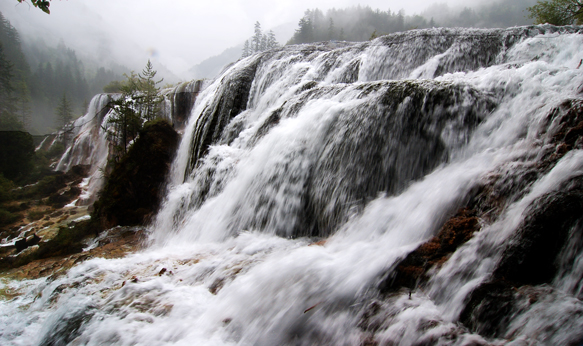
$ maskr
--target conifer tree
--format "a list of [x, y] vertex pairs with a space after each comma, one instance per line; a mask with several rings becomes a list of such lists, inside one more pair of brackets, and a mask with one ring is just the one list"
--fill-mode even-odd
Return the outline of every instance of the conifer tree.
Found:
[[138, 101], [140, 105], [142, 117], [147, 121], [153, 120], [160, 111], [160, 104], [164, 99], [159, 95], [160, 89], [157, 85], [163, 81], [163, 79], [156, 81], [155, 77], [158, 71], [154, 70], [150, 60], [149, 59], [143, 71], [139, 75], [139, 92]]
[[127, 147], [131, 140], [135, 139], [142, 125], [142, 120], [138, 111], [139, 107], [137, 99], [137, 95], [140, 81], [138, 76], [132, 71], [130, 75], [124, 74], [127, 80], [120, 84], [120, 95], [110, 102], [109, 106], [113, 111], [108, 120], [106, 127], [108, 134], [109, 140], [113, 145], [115, 151], [114, 160], [118, 159], [127, 152]]
[[23, 80], [18, 82], [17, 89], [17, 95], [18, 109], [19, 107], [18, 114], [23, 126], [26, 127], [29, 125], [30, 121], [30, 93], [26, 84]]
[[255, 33], [252, 39], [252, 48], [255, 54], [256, 53], [261, 51], [261, 47], [262, 39], [263, 35], [261, 29], [261, 24], [257, 21], [254, 26], [254, 33]]
[[0, 130], [23, 130], [23, 126], [18, 120], [17, 116], [15, 115], [16, 111], [16, 106], [15, 108], [16, 101], [13, 94], [14, 90], [12, 83], [13, 74], [12, 70], [13, 66], [5, 57], [3, 51], [3, 46], [0, 42]]
[[147, 63], [141, 74], [136, 74], [132, 71], [130, 75], [124, 74], [126, 81], [117, 83], [121, 95], [117, 96], [109, 105], [113, 112], [108, 121], [106, 128], [110, 142], [113, 143], [116, 154], [114, 159], [118, 159], [127, 152], [128, 146], [138, 135], [143, 126], [144, 121], [153, 120], [160, 112], [160, 104], [164, 99], [159, 95], [160, 89], [157, 85], [163, 80], [156, 81], [155, 77], [158, 71], [154, 70], [150, 60]]
[[251, 55], [249, 43], [249, 40], [246, 40], [244, 44], [242, 55], [243, 58], [247, 57]]
[[276, 48], [279, 46], [274, 33], [271, 29], [267, 35], [267, 49], [271, 49]]
[[334, 22], [332, 17], [329, 18], [328, 36], [328, 40], [331, 40], [335, 39], [335, 29]]
[[69, 100], [67, 98], [66, 93], [63, 93], [63, 95], [59, 103], [59, 104], [55, 110], [55, 113], [60, 126], [64, 126], [66, 125], [72, 120], [73, 116], [73, 112], [72, 107]]

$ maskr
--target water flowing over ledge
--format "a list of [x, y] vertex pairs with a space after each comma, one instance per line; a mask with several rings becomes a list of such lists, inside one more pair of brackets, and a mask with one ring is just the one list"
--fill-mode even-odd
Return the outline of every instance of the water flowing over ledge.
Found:
[[[149, 231], [150, 248], [116, 260], [94, 259], [81, 263], [64, 274], [25, 282], [1, 281], [1, 290], [15, 292], [13, 298], [0, 301], [0, 339], [3, 344], [25, 345], [106, 344], [133, 345], [394, 345], [477, 345], [580, 344], [583, 340], [582, 268], [583, 152], [580, 133], [583, 74], [577, 67], [583, 56], [583, 28], [540, 26], [501, 30], [431, 29], [394, 34], [363, 43], [334, 42], [284, 47], [240, 60], [200, 90], [185, 126], [183, 137], [168, 178], [168, 194]], [[457, 232], [454, 217], [471, 225], [472, 231], [461, 241], [448, 241], [448, 232]], [[73, 145], [59, 165], [65, 167], [77, 160]], [[423, 252], [429, 248], [443, 253], [436, 259]]]

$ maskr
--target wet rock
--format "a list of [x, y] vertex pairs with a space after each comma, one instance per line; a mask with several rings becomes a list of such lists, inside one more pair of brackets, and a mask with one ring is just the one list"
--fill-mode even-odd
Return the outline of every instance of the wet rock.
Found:
[[525, 212], [525, 218], [513, 238], [508, 241], [502, 257], [490, 280], [477, 287], [469, 296], [459, 320], [472, 331], [490, 337], [503, 337], [508, 327], [510, 318], [520, 313], [521, 300], [531, 304], [537, 299], [536, 295], [519, 293], [530, 287], [544, 287], [552, 282], [560, 268], [560, 254], [567, 245], [583, 247], [583, 244], [567, 244], [568, 239], [580, 239], [583, 231], [583, 181], [579, 177], [565, 183], [558, 191], [544, 195], [534, 201]]
[[95, 308], [91, 306], [76, 306], [67, 311], [64, 311], [60, 317], [50, 321], [48, 331], [42, 336], [38, 345], [41, 346], [56, 346], [67, 345], [69, 344], [82, 333], [84, 325], [92, 318], [95, 313]]
[[581, 231], [583, 219], [583, 189], [577, 188], [570, 191], [553, 193], [543, 196], [533, 202], [530, 208], [526, 212], [526, 218], [516, 234], [509, 244], [498, 267], [494, 273], [494, 277], [509, 281], [518, 286], [525, 285], [535, 285], [550, 282], [556, 275], [558, 268], [557, 258], [567, 239], [570, 231]]
[[472, 331], [484, 336], [493, 337], [504, 335], [508, 327], [509, 322], [515, 307], [515, 290], [507, 282], [498, 280], [498, 281], [487, 283], [480, 286], [472, 292], [460, 316], [460, 321]]
[[198, 161], [208, 152], [208, 147], [219, 140], [223, 132], [230, 120], [246, 109], [252, 83], [260, 60], [258, 59], [252, 63], [235, 75], [228, 75], [223, 78], [219, 92], [222, 96], [217, 101], [208, 108], [204, 109], [197, 120], [191, 144], [191, 155], [187, 170], [187, 174], [191, 171], [198, 165]]
[[381, 282], [378, 287], [381, 293], [386, 294], [392, 291], [405, 287], [413, 289], [427, 280], [427, 271], [433, 267], [444, 263], [455, 250], [470, 239], [474, 233], [480, 230], [480, 225], [478, 217], [471, 210], [465, 209], [461, 209], [455, 216], [448, 220], [440, 230], [437, 235], [410, 253], [401, 261], [396, 266]]
[[41, 238], [35, 234], [32, 235], [32, 236], [25, 238], [19, 240], [15, 242], [16, 251], [19, 252], [27, 248], [28, 247], [38, 244], [40, 242]]
[[127, 226], [143, 224], [157, 209], [163, 194], [163, 186], [165, 177], [169, 169], [178, 141], [178, 134], [166, 120], [158, 120], [146, 124], [140, 134], [138, 138], [125, 157], [117, 163], [110, 174], [97, 202], [95, 202], [92, 217], [105, 229], [118, 225]]

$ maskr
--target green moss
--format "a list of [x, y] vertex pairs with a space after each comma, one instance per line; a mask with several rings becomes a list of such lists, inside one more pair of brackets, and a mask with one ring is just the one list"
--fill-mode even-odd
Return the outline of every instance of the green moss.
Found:
[[48, 212], [49, 211], [30, 211], [29, 213], [28, 211], [28, 216], [29, 220], [34, 221], [38, 220], [44, 217]]
[[0, 259], [0, 269], [13, 268], [21, 266], [36, 260], [54, 257], [71, 255], [72, 254], [82, 252], [84, 245], [83, 240], [89, 237], [98, 234], [100, 230], [90, 219], [67, 227], [63, 226], [59, 228], [58, 234], [52, 239], [47, 242], [40, 242], [38, 250], [31, 253], [25, 256], [14, 258], [8, 257]]
[[18, 220], [21, 217], [17, 214], [14, 214], [3, 208], [0, 208], [0, 227], [11, 224], [12, 223]]
[[0, 203], [11, 200], [12, 198], [12, 191], [14, 188], [14, 184], [9, 180], [4, 177], [2, 173], [0, 173]]

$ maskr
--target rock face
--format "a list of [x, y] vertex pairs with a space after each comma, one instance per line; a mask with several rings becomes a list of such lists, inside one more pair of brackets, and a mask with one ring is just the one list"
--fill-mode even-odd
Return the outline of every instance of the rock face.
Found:
[[[560, 284], [563, 275], [577, 269], [577, 255], [583, 247], [583, 180], [581, 175], [577, 175], [558, 186], [554, 192], [547, 193], [533, 200], [523, 212], [521, 222], [511, 238], [503, 244], [504, 249], [489, 279], [477, 286], [466, 298], [464, 307], [459, 316], [459, 322], [470, 331], [489, 338], [511, 338], [517, 327], [511, 328], [511, 322], [527, 312], [530, 307], [558, 294], [552, 286]], [[530, 191], [533, 182], [557, 166], [558, 162], [570, 151], [583, 148], [581, 137], [583, 126], [583, 100], [569, 100], [550, 110], [541, 134], [542, 156], [535, 164], [526, 164], [518, 160], [512, 163], [515, 172], [506, 176], [494, 171], [490, 178], [469, 196], [465, 208], [460, 210], [444, 224], [436, 236], [422, 244], [391, 268], [377, 286], [382, 298], [389, 301], [404, 288], [410, 291], [428, 288], [430, 277], [429, 272], [438, 270], [458, 248], [466, 243], [485, 225], [491, 224], [502, 216], [505, 207], [521, 198]], [[375, 302], [363, 314], [361, 326], [365, 331], [375, 330], [373, 320], [383, 320], [379, 301]], [[564, 288], [568, 293], [580, 296], [580, 281]], [[581, 341], [575, 336], [568, 344], [579, 345]]]
[[160, 202], [165, 177], [167, 173], [178, 142], [178, 135], [166, 120], [157, 120], [145, 125], [138, 138], [128, 152], [126, 156], [116, 163], [99, 198], [95, 203], [92, 218], [99, 222], [103, 228], [109, 228], [118, 225], [125, 226], [143, 224], [155, 212]]
[[455, 250], [470, 239], [474, 233], [480, 230], [479, 220], [474, 211], [466, 209], [462, 209], [454, 216], [445, 223], [436, 236], [420, 246], [398, 263], [396, 267], [379, 285], [379, 289], [382, 294], [387, 294], [402, 287], [413, 290], [428, 280], [427, 271], [434, 267], [439, 265], [446, 261]]

